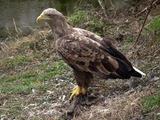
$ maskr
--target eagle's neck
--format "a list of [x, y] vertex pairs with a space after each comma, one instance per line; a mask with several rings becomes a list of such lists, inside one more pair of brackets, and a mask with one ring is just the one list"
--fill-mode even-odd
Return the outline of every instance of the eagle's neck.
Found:
[[72, 31], [73, 29], [69, 24], [68, 25], [66, 21], [55, 21], [53, 22], [49, 22], [49, 24], [54, 34], [55, 39], [57, 39], [66, 35]]

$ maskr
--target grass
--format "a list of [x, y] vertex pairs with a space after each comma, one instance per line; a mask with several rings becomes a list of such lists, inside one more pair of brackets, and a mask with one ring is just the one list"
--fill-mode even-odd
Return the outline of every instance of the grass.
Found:
[[156, 107], [160, 107], [160, 92], [159, 92], [154, 95], [146, 96], [141, 99], [141, 102], [144, 107], [144, 111], [149, 111], [155, 108]]
[[160, 118], [160, 113], [159, 115], [160, 107], [160, 91], [157, 92], [157, 93], [153, 95], [149, 95], [144, 97], [140, 100], [143, 106], [143, 113], [146, 117], [147, 115], [146, 119], [159, 120]]
[[159, 31], [160, 29], [160, 15], [157, 16], [151, 20], [149, 22], [146, 26], [147, 29], [151, 31], [154, 30]]
[[[87, 12], [83, 10], [76, 9], [74, 13], [70, 16], [69, 16], [67, 20], [69, 24], [70, 23], [72, 26], [76, 27], [79, 27], [85, 29], [87, 29], [93, 32], [99, 34], [103, 34], [101, 33], [105, 31], [103, 31], [106, 26], [106, 24], [101, 20], [98, 19], [100, 18], [96, 16], [90, 12], [89, 11]], [[82, 21], [83, 19], [83, 23]]]
[[[43, 85], [46, 88], [44, 85], [44, 81], [47, 79], [50, 79], [56, 75], [62, 74], [63, 70], [65, 69], [66, 65], [62, 60], [60, 60], [56, 62], [51, 64], [43, 64], [34, 68], [27, 70], [23, 72], [16, 73], [13, 75], [2, 76], [0, 79], [0, 93], [19, 93], [26, 92], [26, 93], [31, 91], [32, 89], [43, 88]], [[49, 86], [51, 85], [47, 85]], [[51, 87], [47, 87], [49, 88]]]
[[33, 61], [34, 57], [33, 59], [33, 56], [19, 55], [15, 55], [17, 56], [12, 57], [14, 56], [10, 57], [8, 57], [1, 59], [0, 66], [0, 67], [4, 68], [5, 66], [5, 69], [13, 69], [19, 66], [27, 65], [28, 64]]
[[155, 44], [160, 44], [160, 15], [157, 15], [157, 16], [150, 20], [145, 27], [146, 28], [145, 32], [147, 33], [145, 34], [151, 34], [149, 35], [153, 37], [151, 38], [155, 39], [153, 40]]

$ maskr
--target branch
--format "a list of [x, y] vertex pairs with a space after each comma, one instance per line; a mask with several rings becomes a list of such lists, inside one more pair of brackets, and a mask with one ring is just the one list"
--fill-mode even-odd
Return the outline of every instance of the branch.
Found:
[[141, 33], [144, 27], [148, 16], [151, 10], [153, 3], [159, 1], [157, 0], [152, 0], [148, 9], [148, 11], [145, 17], [145, 19], [141, 28], [138, 36], [133, 46], [132, 47], [136, 45], [141, 35]]
[[67, 108], [66, 116], [65, 120], [71, 120], [73, 117], [75, 113], [75, 109], [77, 105], [80, 101], [81, 95], [77, 95], [79, 96], [74, 96], [72, 100], [68, 109]]
[[65, 118], [65, 120], [72, 120], [75, 116], [79, 115], [80, 109], [78, 108], [82, 108], [79, 106], [92, 106], [90, 105], [95, 104], [100, 100], [96, 98], [98, 97], [97, 96], [91, 95], [83, 96], [85, 95], [79, 94], [81, 95], [74, 96], [71, 102], [70, 103], [69, 109], [68, 107]]
[[[137, 17], [146, 11], [150, 9], [150, 5], [148, 5], [148, 6], [144, 8], [141, 12], [140, 12], [135, 16]], [[151, 5], [153, 6], [154, 5], [159, 1], [157, 0], [155, 0]]]

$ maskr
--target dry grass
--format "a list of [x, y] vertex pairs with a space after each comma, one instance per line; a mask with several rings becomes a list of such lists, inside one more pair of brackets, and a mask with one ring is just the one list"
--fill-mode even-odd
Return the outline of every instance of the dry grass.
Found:
[[116, 97], [107, 98], [101, 103], [100, 104], [91, 106], [90, 111], [89, 111], [82, 113], [82, 116], [77, 118], [79, 120], [93, 120], [91, 119], [100, 120], [124, 120], [137, 119], [141, 119], [143, 118], [142, 114], [143, 108], [139, 100], [144, 96], [152, 94], [154, 92], [153, 88], [146, 87], [141, 89], [135, 90], [133, 90], [133, 89], [126, 92], [124, 94], [115, 96]]
[[[1, 45], [0, 58], [3, 58], [9, 56], [7, 57], [14, 55], [18, 54], [16, 53], [19, 52], [25, 52], [27, 55], [27, 52], [31, 52], [33, 50], [37, 50], [37, 43], [40, 42], [44, 42], [46, 40], [47, 42], [47, 37], [50, 37], [51, 35], [51, 31], [48, 31], [48, 29], [44, 29], [40, 30], [35, 29], [32, 34], [29, 35], [25, 37], [26, 36], [23, 36], [19, 35], [15, 37], [13, 36], [9, 37], [7, 41], [2, 42]], [[31, 48], [31, 51], [25, 51], [25, 49], [30, 50]], [[30, 45], [27, 45], [28, 44]], [[25, 48], [22, 48], [23, 47]]]

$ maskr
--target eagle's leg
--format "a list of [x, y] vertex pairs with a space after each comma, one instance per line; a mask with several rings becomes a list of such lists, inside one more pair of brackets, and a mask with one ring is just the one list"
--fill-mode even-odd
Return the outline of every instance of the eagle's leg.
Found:
[[81, 86], [76, 85], [73, 89], [69, 99], [71, 101], [74, 95], [75, 96], [80, 94], [84, 94], [83, 95], [87, 92], [86, 91], [84, 87], [79, 87]]
[[83, 71], [78, 71], [77, 69], [73, 69], [74, 74], [77, 84], [78, 85], [74, 87], [70, 96], [69, 100], [71, 101], [75, 95], [76, 96], [77, 96], [81, 94], [83, 95], [86, 94], [86, 90], [89, 86], [92, 79], [93, 79], [93, 75], [91, 73]]

